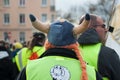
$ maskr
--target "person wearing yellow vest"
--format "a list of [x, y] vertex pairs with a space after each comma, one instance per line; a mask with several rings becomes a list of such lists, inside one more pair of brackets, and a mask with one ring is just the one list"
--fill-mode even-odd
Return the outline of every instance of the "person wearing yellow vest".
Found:
[[11, 57], [14, 64], [15, 61], [15, 57], [18, 51], [20, 51], [23, 47], [23, 46], [20, 42], [16, 42], [13, 44], [13, 48], [14, 48], [11, 54]]
[[[103, 20], [100, 16], [94, 14], [90, 14], [91, 20], [89, 24], [89, 28], [79, 36], [78, 41], [80, 45], [79, 49], [82, 51], [83, 58], [86, 62], [87, 63], [90, 65], [94, 66], [97, 71], [101, 74], [104, 80], [120, 80], [120, 59], [118, 55], [114, 50], [110, 48], [105, 46], [105, 43], [108, 30], [109, 31], [111, 32], [112, 30], [106, 27]], [[83, 21], [85, 16], [83, 16], [80, 20], [80, 24], [82, 24]]]
[[90, 19], [89, 13], [88, 15], [87, 13], [83, 23], [82, 24], [75, 27], [73, 27], [75, 26], [66, 20], [62, 19], [56, 21], [49, 25], [50, 24], [44, 24], [39, 21], [31, 14], [30, 16], [30, 20], [32, 21], [33, 26], [37, 29], [46, 33], [47, 33], [47, 39], [48, 39], [45, 43], [45, 45], [46, 51], [41, 55], [39, 59], [35, 60], [33, 60], [29, 61], [29, 64], [22, 70], [17, 79], [18, 80], [102, 80], [100, 75], [98, 74], [97, 73], [93, 67], [87, 65], [83, 60], [81, 55], [81, 51], [79, 51], [79, 45], [75, 36], [80, 33], [81, 33], [86, 30], [87, 27]]
[[38, 58], [38, 56], [39, 58], [41, 54], [45, 51], [44, 44], [46, 37], [44, 33], [40, 32], [35, 32], [33, 35], [33, 39], [29, 42], [28, 46], [23, 48], [18, 52], [17, 53], [16, 57], [15, 55], [15, 60], [17, 68], [18, 68], [18, 72], [20, 72], [27, 64], [28, 60], [33, 60]]

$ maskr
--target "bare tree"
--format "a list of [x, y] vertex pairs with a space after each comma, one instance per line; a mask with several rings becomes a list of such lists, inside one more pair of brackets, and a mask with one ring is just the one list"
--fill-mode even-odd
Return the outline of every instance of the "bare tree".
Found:
[[107, 21], [109, 20], [111, 13], [112, 8], [113, 0], [99, 0], [98, 3], [94, 4], [91, 3], [87, 6], [89, 6], [89, 12], [95, 14], [102, 16], [103, 19]]
[[72, 22], [77, 23], [82, 15], [86, 13], [87, 12], [87, 8], [83, 6], [79, 5], [80, 6], [74, 5], [70, 7], [67, 13], [65, 13], [63, 17], [67, 19]]
[[111, 13], [112, 8], [113, 0], [99, 0], [95, 3], [89, 1], [87, 2], [83, 5], [74, 5], [70, 7], [67, 13], [64, 13], [63, 17], [73, 22], [79, 22], [80, 17], [84, 14], [87, 13], [91, 13], [99, 15], [107, 22], [105, 23], [108, 23]]

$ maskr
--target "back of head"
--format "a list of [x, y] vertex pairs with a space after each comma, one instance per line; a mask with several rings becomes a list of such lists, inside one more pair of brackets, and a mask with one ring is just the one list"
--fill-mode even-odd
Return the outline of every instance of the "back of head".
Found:
[[[90, 22], [88, 26], [88, 30], [85, 31], [88, 32], [90, 31], [95, 33], [91, 33], [90, 36], [92, 37], [88, 39], [90, 40], [91, 38], [93, 40], [93, 42], [91, 43], [94, 43], [94, 41], [96, 42], [98, 43], [99, 42], [105, 44], [105, 42], [107, 37], [106, 33], [107, 35], [108, 30], [104, 23], [104, 20], [99, 16], [94, 14], [90, 14], [90, 18], [91, 18]], [[84, 16], [80, 19], [80, 23], [78, 24], [81, 24], [85, 16]], [[93, 39], [92, 38], [94, 35], [94, 39]], [[79, 36], [79, 40], [78, 40], [79, 42], [80, 38]], [[81, 37], [82, 39], [83, 37], [84, 36]], [[94, 40], [98, 40], [96, 41]], [[88, 33], [86, 33], [86, 34], [87, 34]], [[83, 35], [84, 35], [84, 34], [83, 33]], [[87, 44], [88, 44], [88, 43], [87, 42]]]
[[31, 49], [32, 50], [34, 46], [43, 46], [46, 38], [45, 34], [41, 32], [35, 32], [34, 34], [33, 32], [33, 37], [32, 42], [31, 40], [29, 47], [28, 45], [29, 49]]
[[20, 49], [24, 46], [19, 42], [17, 42], [12, 45], [16, 48], [14, 49]]
[[7, 51], [6, 47], [5, 46], [5, 41], [1, 40], [0, 41], [0, 51]]
[[[95, 25], [99, 23], [97, 20], [97, 18], [101, 18], [100, 17], [94, 14], [90, 14], [90, 18], [91, 18], [89, 23], [88, 28], [93, 28], [94, 26]], [[85, 15], [83, 15], [80, 20], [79, 23], [80, 24], [83, 22]]]
[[0, 41], [0, 47], [4, 47], [5, 45], [5, 41], [1, 40]]
[[35, 38], [40, 41], [46, 40], [45, 39], [45, 34], [41, 32], [36, 32], [34, 33], [33, 34], [33, 38]]
[[61, 22], [63, 21], [57, 21], [55, 22], [50, 25], [50, 29], [48, 33], [48, 41], [55, 46], [64, 46], [72, 44], [76, 42], [75, 36], [73, 34], [73, 30], [74, 24], [73, 26], [70, 22], [66, 21]]

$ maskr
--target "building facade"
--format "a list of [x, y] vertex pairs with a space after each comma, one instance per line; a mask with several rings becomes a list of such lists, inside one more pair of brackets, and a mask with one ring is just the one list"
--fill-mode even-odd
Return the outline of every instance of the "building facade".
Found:
[[113, 32], [108, 34], [108, 37], [106, 42], [106, 46], [108, 46], [115, 50], [118, 54], [120, 58], [120, 21], [119, 23], [120, 19], [120, 4], [119, 4], [117, 5], [116, 5], [113, 13], [110, 21], [110, 24], [113, 28], [114, 26], [114, 31]]
[[33, 28], [29, 18], [29, 14], [33, 14], [34, 15], [43, 22], [50, 21], [50, 22], [54, 21], [56, 17], [55, 4], [55, 0], [0, 0], [0, 39], [4, 40], [8, 42], [13, 43], [15, 41], [24, 42], [30, 40], [32, 36], [33, 32], [37, 31]]

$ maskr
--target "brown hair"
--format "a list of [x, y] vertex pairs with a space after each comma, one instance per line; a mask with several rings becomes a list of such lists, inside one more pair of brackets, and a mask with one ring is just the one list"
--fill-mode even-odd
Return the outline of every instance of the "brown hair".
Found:
[[[69, 45], [59, 47], [62, 48], [66, 48], [72, 50], [74, 50], [76, 54], [76, 55], [78, 58], [80, 62], [82, 71], [82, 75], [80, 80], [88, 80], [88, 78], [86, 70], [86, 66], [85, 62], [84, 62], [78, 47], [79, 47], [79, 44], [77, 42]], [[52, 48], [53, 48], [57, 47], [53, 45], [47, 41], [46, 40], [45, 45], [46, 50]]]
[[30, 44], [28, 48], [31, 50], [32, 50], [34, 46], [43, 46], [46, 38], [45, 34], [40, 32], [37, 32], [33, 34], [33, 38], [30, 43], [29, 41], [29, 45]]

